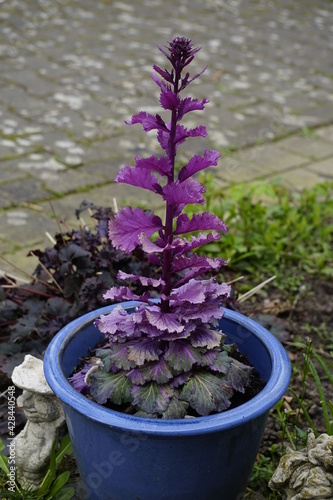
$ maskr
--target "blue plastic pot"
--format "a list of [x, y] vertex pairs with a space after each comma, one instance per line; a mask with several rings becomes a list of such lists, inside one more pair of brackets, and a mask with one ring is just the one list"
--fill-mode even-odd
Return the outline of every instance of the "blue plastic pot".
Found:
[[[250, 401], [236, 408], [219, 414], [191, 419], [171, 420], [158, 420], [135, 417], [107, 409], [91, 401], [73, 389], [67, 379], [82, 357], [104, 337], [92, 323], [99, 315], [109, 313], [114, 306], [109, 306], [85, 315], [69, 324], [58, 333], [47, 349], [44, 362], [45, 376], [51, 388], [63, 403], [69, 431], [82, 482], [78, 497], [93, 500], [236, 500], [242, 498], [259, 447], [269, 411], [285, 392], [289, 384], [291, 368], [287, 354], [279, 342], [265, 329], [255, 322], [238, 313], [226, 310], [219, 326], [227, 336], [229, 342], [236, 342], [240, 350], [256, 368], [267, 383], [264, 389]], [[129, 302], [124, 307], [131, 309], [137, 303]]]

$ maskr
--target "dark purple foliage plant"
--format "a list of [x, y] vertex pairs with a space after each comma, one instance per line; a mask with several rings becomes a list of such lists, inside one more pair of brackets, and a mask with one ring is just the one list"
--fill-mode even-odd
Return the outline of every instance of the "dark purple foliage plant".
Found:
[[[140, 245], [151, 262], [160, 269], [160, 275], [153, 278], [119, 271], [118, 278], [138, 282], [147, 290], [140, 295], [133, 293], [128, 286], [112, 287], [104, 294], [104, 298], [114, 301], [138, 301], [137, 305], [129, 313], [119, 304], [107, 315], [101, 316], [95, 323], [105, 336], [105, 344], [94, 352], [94, 357], [70, 379], [73, 386], [98, 403], [139, 416], [155, 418], [182, 418], [186, 416], [201, 416], [226, 410], [235, 391], [244, 392], [252, 369], [232, 356], [233, 347], [225, 344], [225, 336], [218, 328], [218, 321], [223, 315], [222, 302], [230, 294], [230, 286], [205, 276], [207, 272], [215, 271], [225, 263], [223, 259], [198, 256], [195, 250], [209, 242], [219, 240], [227, 227], [218, 217], [208, 212], [194, 215], [190, 219], [182, 210], [189, 204], [204, 203], [204, 187], [194, 176], [198, 171], [217, 165], [220, 153], [214, 150], [205, 151], [203, 156], [195, 155], [176, 173], [175, 164], [178, 148], [187, 138], [206, 137], [206, 127], [187, 128], [180, 123], [188, 113], [203, 109], [208, 100], [181, 96], [183, 92], [205, 69], [191, 78], [187, 68], [201, 47], [194, 48], [190, 39], [176, 36], [165, 48], [159, 48], [171, 65], [171, 69], [163, 69], [155, 65], [152, 78], [160, 89], [160, 104], [170, 118], [167, 122], [159, 114], [153, 115], [142, 111], [134, 115], [126, 124], [141, 124], [145, 132], [156, 130], [158, 141], [163, 151], [162, 155], [135, 159], [135, 167], [126, 165], [119, 172], [115, 181], [150, 190], [160, 196], [165, 203], [164, 223], [159, 216], [138, 208], [125, 207], [116, 214], [109, 223], [109, 237], [113, 246], [128, 253]], [[158, 293], [159, 301], [154, 300], [148, 289]]]

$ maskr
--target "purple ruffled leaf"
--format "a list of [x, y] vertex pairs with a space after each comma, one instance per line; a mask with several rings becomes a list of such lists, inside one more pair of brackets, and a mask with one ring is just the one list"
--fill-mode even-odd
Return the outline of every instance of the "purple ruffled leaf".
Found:
[[226, 262], [222, 259], [216, 258], [211, 258], [204, 256], [200, 256], [197, 254], [193, 254], [192, 256], [188, 257], [183, 256], [178, 258], [173, 261], [172, 268], [174, 272], [180, 271], [186, 269], [192, 269], [196, 268], [202, 270], [202, 272], [207, 271], [213, 269], [218, 269]]
[[[171, 61], [171, 57], [169, 53], [162, 47], [159, 44], [157, 47], [168, 60]], [[169, 49], [170, 51], [170, 48], [166, 47], [168, 51]]]
[[153, 361], [158, 360], [161, 353], [162, 352], [159, 346], [159, 341], [145, 338], [143, 339], [137, 339], [127, 343], [128, 349], [128, 359], [135, 362], [136, 365], [141, 366], [148, 361]]
[[226, 283], [218, 283], [213, 279], [208, 279], [210, 280], [205, 280], [204, 283], [206, 283], [207, 287], [207, 291], [211, 296], [215, 297], [230, 296], [231, 290], [231, 286]]
[[207, 68], [208, 66], [207, 64], [200, 72], [196, 74], [193, 78], [189, 79], [190, 76], [189, 73], [186, 73], [185, 78], [182, 79], [182, 84], [179, 90], [181, 91], [188, 85], [203, 74]]
[[150, 156], [152, 157], [146, 158], [142, 158], [136, 157], [135, 161], [136, 167], [144, 169], [154, 170], [163, 176], [169, 176], [171, 172], [172, 168], [169, 158], [165, 156], [158, 158], [154, 155]]
[[148, 338], [153, 339], [157, 339], [161, 340], [162, 334], [161, 330], [154, 326], [149, 323], [147, 319], [140, 324], [140, 329], [143, 335], [144, 333]]
[[160, 278], [159, 279], [155, 279], [138, 275], [126, 273], [120, 270], [119, 272], [118, 270], [117, 278], [122, 280], [129, 279], [135, 281], [140, 281], [140, 283], [144, 286], [160, 287], [160, 286], [164, 285], [164, 281]]
[[184, 325], [181, 324], [178, 319], [177, 316], [172, 313], [165, 313], [157, 306], [153, 306], [146, 309], [146, 317], [149, 323], [153, 326], [157, 328], [162, 331], [175, 332], [181, 333], [184, 329]]
[[120, 337], [124, 337], [133, 335], [135, 327], [134, 318], [132, 314], [128, 314], [119, 304], [107, 315], [101, 315], [95, 322], [96, 325], [102, 333], [109, 335], [119, 334]]
[[168, 91], [161, 92], [160, 98], [160, 102], [163, 108], [167, 110], [176, 110], [179, 105], [179, 96], [169, 89]]
[[181, 255], [197, 248], [205, 245], [214, 241], [219, 241], [221, 238], [221, 234], [216, 231], [212, 231], [212, 233], [207, 234], [201, 233], [196, 237], [192, 235], [190, 241], [185, 238], [178, 238], [174, 239], [173, 244], [175, 248], [177, 255]]
[[178, 303], [186, 301], [196, 304], [202, 303], [205, 299], [204, 287], [200, 281], [192, 280], [184, 285], [177, 288], [177, 289], [173, 290], [170, 296], [170, 300], [178, 304]]
[[[146, 237], [145, 233], [143, 233], [139, 236], [139, 240], [142, 247], [143, 251], [148, 254], [156, 253], [160, 253], [164, 251], [165, 249], [171, 247], [168, 245], [169, 246], [162, 247], [150, 241], [150, 239]], [[156, 264], [159, 265], [160, 263]]]
[[144, 377], [145, 381], [154, 381], [159, 384], [163, 384], [168, 382], [169, 380], [173, 378], [173, 374], [163, 357], [159, 360], [148, 364], [146, 366], [140, 369], [142, 374]]
[[121, 301], [130, 300], [146, 302], [148, 301], [150, 297], [148, 293], [141, 295], [141, 296], [134, 293], [127, 287], [125, 286], [118, 287], [114, 286], [116, 287], [111, 287], [108, 291], [104, 293], [103, 297], [105, 300], [109, 299], [113, 301], [116, 301], [123, 300]]
[[205, 105], [209, 102], [209, 100], [205, 98], [203, 100], [199, 101], [198, 99], [194, 99], [190, 97], [187, 97], [181, 100], [178, 112], [178, 121], [181, 120], [186, 113], [197, 110], [203, 110]]
[[185, 321], [199, 320], [203, 323], [209, 323], [216, 319], [221, 319], [223, 316], [223, 311], [221, 308], [221, 301], [219, 298], [212, 300], [206, 300], [204, 304], [193, 304], [185, 303], [182, 304], [179, 312], [182, 316]]
[[126, 373], [126, 377], [131, 381], [133, 385], [144, 385], [146, 381], [145, 380], [140, 370], [140, 368], [135, 368]]
[[222, 411], [226, 409], [231, 405], [229, 399], [233, 396], [233, 391], [231, 387], [227, 385], [223, 379], [217, 375], [201, 370], [193, 375], [183, 388], [180, 395], [181, 399], [188, 401], [192, 408], [196, 410], [199, 415], [207, 415], [213, 411]]
[[206, 270], [208, 269], [201, 267], [197, 268], [193, 268], [185, 271], [182, 278], [174, 284], [175, 288], [183, 285], [188, 282], [192, 279], [196, 279], [201, 276], [208, 271]]
[[169, 90], [170, 90], [170, 85], [166, 84], [162, 79], [161, 81], [155, 73], [151, 73], [151, 75], [150, 75], [154, 82], [159, 86], [162, 91]]
[[132, 251], [140, 243], [139, 236], [143, 231], [148, 236], [152, 235], [153, 233], [162, 228], [162, 222], [160, 218], [154, 215], [150, 215], [139, 208], [125, 207], [117, 213], [113, 219], [109, 223], [109, 237], [114, 247], [122, 250], [128, 253]]
[[93, 364], [86, 364], [80, 371], [74, 374], [68, 379], [69, 383], [73, 386], [75, 390], [85, 395], [89, 394], [89, 387], [85, 380], [86, 375], [88, 371], [92, 368]]
[[170, 367], [178, 372], [186, 372], [190, 370], [194, 364], [200, 363], [200, 352], [193, 347], [185, 341], [180, 340], [171, 342], [167, 351], [164, 356], [167, 362]]
[[223, 315], [223, 309], [221, 309], [221, 297], [225, 297], [229, 296], [231, 287], [225, 283], [219, 284], [210, 279], [211, 280], [200, 280], [205, 295], [205, 299], [204, 303], [195, 304], [188, 302], [183, 302], [178, 305], [177, 303], [173, 304], [173, 309], [175, 313], [180, 315], [184, 321], [199, 320], [203, 323], [210, 323], [214, 319], [220, 319]]
[[181, 125], [177, 125], [176, 132], [175, 141], [174, 141], [177, 146], [185, 141], [187, 138], [192, 137], [206, 137], [207, 135], [206, 127], [202, 125], [199, 126], [193, 129], [188, 129]]
[[170, 150], [170, 131], [168, 130], [159, 129], [157, 133], [157, 139], [160, 145], [164, 151], [168, 154]]
[[159, 115], [152, 115], [143, 111], [142, 111], [137, 114], [133, 115], [130, 120], [124, 121], [128, 125], [141, 124], [145, 132], [148, 132], [155, 129], [162, 130], [166, 127], [164, 122]]
[[167, 331], [162, 333], [163, 334], [160, 333], [159, 337], [161, 340], [170, 341], [179, 340], [188, 338], [196, 327], [195, 323], [194, 323], [189, 322], [184, 325], [184, 329], [180, 332], [171, 332]]
[[203, 157], [198, 155], [194, 155], [190, 160], [186, 166], [181, 169], [179, 173], [178, 180], [182, 182], [189, 177], [193, 175], [199, 171], [207, 168], [211, 166], [215, 166], [218, 164], [218, 160], [221, 155], [220, 151], [210, 150], [206, 150]]
[[127, 344], [121, 343], [122, 344], [117, 344], [113, 345], [111, 352], [109, 355], [109, 358], [112, 364], [119, 369], [128, 370], [129, 370], [135, 367], [135, 364], [128, 359], [128, 355]]
[[195, 179], [190, 178], [182, 182], [177, 181], [166, 185], [163, 189], [163, 199], [169, 203], [177, 205], [182, 205], [198, 203], [204, 204], [204, 199], [201, 194], [206, 191], [201, 183]]
[[201, 214], [194, 214], [191, 219], [185, 214], [180, 215], [177, 220], [175, 234], [183, 234], [189, 232], [204, 230], [216, 230], [226, 232], [227, 228], [223, 221], [216, 216], [208, 212], [205, 212]]
[[149, 190], [156, 193], [161, 193], [162, 188], [158, 182], [157, 178], [150, 172], [146, 169], [136, 167], [132, 167], [126, 164], [118, 173], [114, 181], [115, 182], [123, 183], [137, 187]]
[[170, 382], [169, 385], [174, 388], [177, 388], [185, 384], [190, 378], [192, 374], [192, 372], [190, 371], [186, 373], [181, 373], [173, 378]]
[[161, 413], [165, 411], [174, 392], [174, 390], [167, 384], [163, 385], [159, 385], [155, 382], [150, 382], [142, 386], [134, 386], [132, 389], [133, 405], [137, 406], [142, 410], [150, 414], [157, 413]]
[[206, 352], [202, 353], [201, 358], [200, 366], [204, 367], [208, 366], [210, 370], [210, 365], [212, 365], [217, 356], [218, 352], [215, 348], [214, 350], [207, 350]]
[[163, 78], [168, 82], [171, 84], [173, 84], [173, 72], [171, 73], [167, 70], [165, 69], [163, 70], [155, 64], [154, 63], [153, 68], [162, 78]]
[[205, 347], [209, 349], [212, 349], [219, 346], [221, 342], [221, 334], [211, 328], [207, 325], [201, 325], [195, 329], [195, 330], [191, 335], [191, 344], [197, 348], [201, 347]]

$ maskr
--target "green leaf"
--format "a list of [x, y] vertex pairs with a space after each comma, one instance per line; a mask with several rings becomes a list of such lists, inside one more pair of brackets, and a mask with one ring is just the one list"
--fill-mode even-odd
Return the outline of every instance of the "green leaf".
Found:
[[109, 399], [116, 404], [126, 403], [131, 401], [131, 390], [132, 384], [125, 376], [124, 372], [120, 371], [116, 373], [112, 373], [101, 371], [99, 371], [92, 375], [90, 389], [91, 394], [98, 404], [104, 404]]
[[184, 341], [175, 341], [170, 343], [169, 347], [164, 357], [168, 363], [172, 368], [178, 372], [186, 372], [190, 370], [193, 365], [201, 361], [201, 356], [199, 351], [188, 343]]
[[192, 377], [184, 386], [180, 395], [180, 398], [185, 401], [189, 402], [190, 406], [196, 410], [199, 415], [207, 415], [213, 411], [221, 412], [229, 407], [230, 403], [229, 399], [232, 397], [233, 393], [231, 386], [226, 383], [223, 377], [219, 374], [213, 374], [203, 370], [200, 370], [192, 376]]
[[0, 440], [0, 469], [1, 469], [7, 474], [9, 473], [8, 464], [8, 457], [5, 456], [1, 453], [5, 446], [1, 439]]
[[161, 353], [162, 352], [159, 346], [159, 341], [148, 338], [140, 338], [128, 343], [128, 359], [135, 362], [135, 364], [140, 366], [145, 364], [145, 362], [158, 360]]
[[122, 344], [117, 344], [113, 345], [111, 349], [109, 355], [109, 361], [104, 352], [104, 359], [106, 359], [106, 365], [104, 363], [105, 371], [108, 371], [108, 366], [112, 363], [118, 368], [124, 370], [128, 370], [136, 366], [134, 362], [128, 359], [128, 351], [126, 343]]
[[52, 496], [52, 500], [70, 500], [74, 497], [75, 493], [75, 489], [73, 487], [69, 487], [63, 489], [59, 492], [53, 497]]
[[110, 371], [111, 363], [110, 357], [111, 351], [111, 349], [110, 348], [104, 349], [106, 348], [97, 348], [95, 354], [96, 352], [96, 356], [102, 360], [105, 372], [106, 371]]
[[227, 379], [230, 383], [234, 390], [239, 392], [244, 393], [245, 391], [244, 387], [248, 384], [250, 375], [253, 370], [253, 368], [242, 363], [237, 360], [233, 359], [229, 370], [227, 375]]
[[5, 446], [1, 439], [0, 440], [0, 453], [5, 447]]
[[50, 464], [48, 469], [44, 477], [41, 485], [37, 491], [36, 493], [37, 497], [47, 493], [50, 488], [55, 476], [56, 472], [56, 466], [55, 449], [56, 443], [55, 439], [52, 446], [52, 450], [50, 460]]
[[153, 414], [151, 413], [144, 412], [143, 410], [139, 410], [133, 415], [136, 416], [144, 418], [155, 418], [155, 419], [159, 418], [159, 415], [156, 413]]
[[168, 384], [160, 385], [154, 382], [150, 382], [142, 386], [134, 386], [132, 391], [133, 397], [133, 405], [137, 405], [143, 411], [151, 414], [156, 413], [162, 413], [166, 410], [170, 400], [174, 392], [172, 388]]
[[0, 455], [0, 469], [1, 469], [7, 474], [9, 473], [8, 466], [8, 458], [2, 455]]
[[52, 485], [52, 487], [50, 491], [50, 497], [53, 499], [55, 495], [59, 492], [68, 481], [70, 476], [70, 472], [69, 471], [65, 471], [56, 478]]
[[183, 401], [179, 399], [175, 394], [171, 399], [169, 404], [165, 412], [163, 412], [162, 417], [162, 418], [167, 419], [177, 419], [184, 418], [187, 412], [188, 404], [186, 401]]
[[322, 408], [327, 433], [329, 434], [331, 425], [329, 416], [329, 412], [327, 406], [327, 402], [325, 397], [324, 388], [321, 382], [318, 372], [309, 356], [306, 354], [304, 354], [304, 357], [307, 364], [310, 370], [315, 381], [320, 399], [320, 401]]
[[69, 434], [67, 433], [62, 439], [60, 444], [60, 448], [56, 454], [56, 464], [59, 465], [65, 455], [71, 455], [73, 451], [71, 442]]
[[[23, 498], [22, 495], [21, 495], [16, 492], [6, 491], [3, 497], [1, 497], [1, 500], [6, 499], [22, 500], [20, 499]], [[28, 497], [28, 500], [34, 500], [30, 497]], [[2, 494], [2, 491], [1, 492]]]
[[216, 371], [221, 373], [224, 374], [228, 373], [228, 372], [230, 368], [232, 359], [229, 357], [228, 352], [224, 350], [224, 351], [220, 352], [213, 363], [210, 367], [211, 371]]

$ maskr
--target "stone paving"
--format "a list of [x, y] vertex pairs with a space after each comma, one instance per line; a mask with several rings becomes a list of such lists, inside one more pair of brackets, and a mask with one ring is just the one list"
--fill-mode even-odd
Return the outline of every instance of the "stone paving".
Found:
[[[0, 0], [0, 254], [28, 271], [36, 265], [26, 255], [29, 249], [49, 245], [45, 231], [54, 234], [57, 230], [53, 209], [59, 218], [74, 222], [74, 212], [83, 199], [102, 205], [111, 205], [115, 196], [120, 204], [127, 199], [149, 206], [156, 200], [124, 185], [112, 185], [112, 180], [120, 167], [126, 163], [132, 164], [135, 154], [146, 156], [158, 151], [153, 137], [142, 133], [141, 127], [126, 127], [123, 121], [142, 109], [155, 113], [158, 108], [158, 89], [149, 77], [152, 65], [165, 62], [156, 47], [179, 34], [192, 38], [194, 43], [203, 47], [196, 59], [194, 72], [208, 63], [208, 70], [193, 84], [191, 95], [200, 98], [209, 97], [210, 103], [203, 114], [197, 114], [197, 124], [205, 123], [209, 137], [185, 145], [181, 152], [185, 161], [189, 153], [202, 153], [206, 147], [220, 149], [224, 154], [215, 176], [222, 186], [236, 182], [279, 178], [294, 190], [333, 178], [333, 2], [329, 0], [306, 0], [291, 2], [287, 0], [189, 0], [182, 1], [138, 0], [127, 2], [108, 0]], [[1, 261], [0, 269], [14, 270], [8, 263]]]

